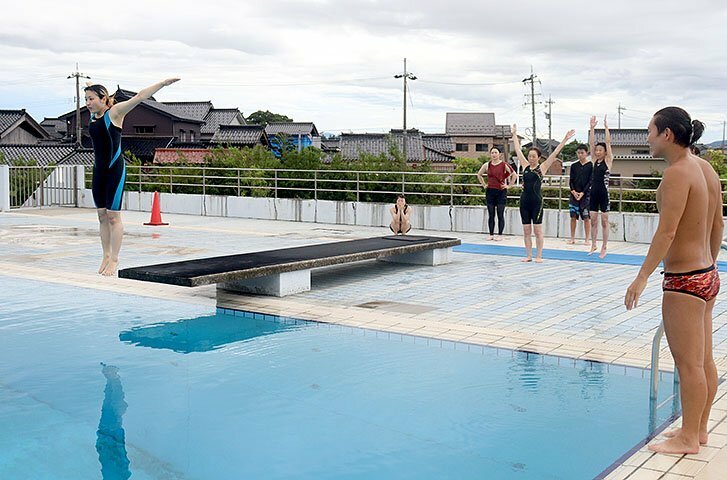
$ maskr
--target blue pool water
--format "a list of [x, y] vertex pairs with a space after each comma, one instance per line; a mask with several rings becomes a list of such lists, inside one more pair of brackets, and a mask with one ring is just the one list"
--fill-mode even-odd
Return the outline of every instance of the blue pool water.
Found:
[[[0, 473], [2, 479], [345, 479], [581, 479], [597, 477], [649, 434], [648, 373], [635, 369], [323, 324], [220, 311], [194, 305], [0, 277], [3, 299], [0, 308]], [[658, 413], [658, 425], [673, 415], [667, 398], [672, 376], [663, 373], [663, 408]]]

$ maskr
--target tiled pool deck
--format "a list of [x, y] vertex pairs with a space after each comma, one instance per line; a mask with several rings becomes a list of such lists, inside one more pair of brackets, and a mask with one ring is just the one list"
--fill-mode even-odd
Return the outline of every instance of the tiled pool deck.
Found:
[[[313, 272], [312, 291], [284, 298], [223, 295], [225, 307], [441, 339], [495, 346], [638, 367], [650, 366], [651, 342], [660, 320], [660, 276], [655, 272], [638, 308], [628, 313], [623, 306], [623, 294], [639, 267], [604, 263], [547, 260], [543, 264], [521, 263], [519, 258], [456, 252], [453, 264], [435, 267], [411, 266], [374, 262], [333, 267]], [[95, 210], [53, 208], [0, 212], [0, 275], [33, 279], [216, 306], [216, 290], [211, 286], [192, 289], [102, 277], [95, 273], [101, 256]], [[144, 227], [149, 213], [123, 212], [126, 232], [121, 258], [124, 267], [388, 234], [380, 228], [177, 215], [164, 215], [169, 227]], [[680, 456], [654, 455], [643, 448], [606, 478], [611, 479], [725, 479], [727, 470], [727, 382], [722, 383], [710, 419], [710, 441], [698, 455]], [[719, 295], [714, 314], [714, 352], [721, 377], [727, 374], [727, 291]], [[613, 241], [610, 252], [644, 256], [648, 246]], [[484, 235], [425, 232], [437, 236], [457, 236], [463, 243], [486, 244]], [[546, 248], [566, 250], [587, 248], [567, 245], [561, 240], [546, 239]], [[674, 368], [665, 340], [659, 360], [661, 368]], [[498, 244], [521, 246], [521, 238], [507, 238]]]

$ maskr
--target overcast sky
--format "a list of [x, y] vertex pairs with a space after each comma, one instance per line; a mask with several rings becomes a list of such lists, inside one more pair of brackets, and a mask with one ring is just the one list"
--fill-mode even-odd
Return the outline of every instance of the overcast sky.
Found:
[[[723, 122], [727, 117], [727, 3], [723, 0], [661, 1], [610, 0], [601, 2], [560, 0], [530, 1], [385, 0], [228, 0], [160, 2], [132, 0], [113, 2], [27, 0], [3, 4], [3, 27], [0, 33], [0, 108], [24, 108], [39, 121], [74, 109], [75, 83], [67, 78], [79, 63], [79, 70], [113, 90], [117, 84], [134, 91], [169, 76], [181, 76], [182, 81], [157, 93], [159, 101], [211, 100], [216, 108], [238, 107], [245, 116], [259, 109], [285, 114], [297, 121], [313, 121], [320, 131], [380, 132], [402, 127], [402, 81], [392, 77], [403, 71], [403, 57], [418, 80], [410, 82], [407, 126], [431, 133], [444, 132], [445, 112], [495, 112], [498, 124], [519, 123], [521, 133], [532, 124], [529, 107], [525, 107], [527, 88], [522, 82], [532, 68], [542, 83], [536, 84], [537, 101], [552, 99], [553, 137], [560, 138], [569, 128], [576, 128], [578, 139], [585, 140], [589, 114], [608, 115], [610, 127], [618, 126], [617, 106], [624, 105], [621, 127], [645, 127], [654, 111], [666, 105], [680, 105], [707, 124], [704, 141], [722, 140]], [[539, 138], [547, 137], [546, 103], [539, 103], [536, 118]]]

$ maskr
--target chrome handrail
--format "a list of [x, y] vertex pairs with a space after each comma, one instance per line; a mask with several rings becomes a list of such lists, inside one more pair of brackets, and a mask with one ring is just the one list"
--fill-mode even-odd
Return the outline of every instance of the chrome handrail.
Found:
[[[661, 340], [664, 334], [664, 326], [662, 321], [656, 331], [652, 343], [651, 361], [650, 384], [651, 388], [650, 393], [649, 405], [650, 417], [650, 431], [653, 432], [656, 427], [656, 412], [659, 406], [657, 403], [658, 399], [659, 369], [659, 362], [660, 346]], [[675, 365], [674, 369], [673, 400], [673, 412], [678, 411], [680, 400], [680, 383], [678, 370]]]

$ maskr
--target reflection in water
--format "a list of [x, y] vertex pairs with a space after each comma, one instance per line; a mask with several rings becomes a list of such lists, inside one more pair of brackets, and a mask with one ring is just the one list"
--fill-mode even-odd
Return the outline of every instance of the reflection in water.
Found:
[[122, 418], [128, 406], [124, 399], [124, 393], [117, 367], [108, 365], [102, 364], [102, 372], [106, 379], [106, 384], [104, 392], [104, 399], [97, 434], [96, 448], [99, 458], [103, 480], [127, 480], [131, 475], [125, 443], [125, 434], [122, 424]]
[[181, 353], [204, 352], [216, 349], [230, 343], [247, 340], [258, 337], [281, 332], [301, 327], [277, 322], [220, 314], [188, 319], [172, 322], [136, 327], [120, 333], [119, 337], [121, 341], [127, 342], [135, 345], [160, 349], [167, 349]]

